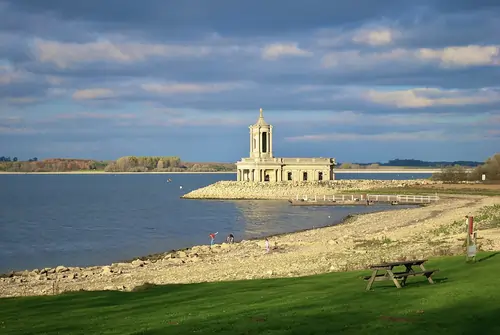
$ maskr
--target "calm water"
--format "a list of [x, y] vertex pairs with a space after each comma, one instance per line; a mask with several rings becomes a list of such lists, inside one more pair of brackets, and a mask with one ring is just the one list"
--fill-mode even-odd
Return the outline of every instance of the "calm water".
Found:
[[[180, 195], [220, 180], [234, 179], [235, 174], [194, 174], [184, 175], [146, 174], [124, 175], [0, 175], [0, 273], [15, 270], [49, 267], [63, 264], [69, 266], [85, 266], [115, 262], [153, 253], [208, 243], [208, 233], [219, 231], [219, 241], [223, 240], [228, 233], [232, 232], [237, 240], [327, 225], [342, 220], [346, 215], [395, 208], [390, 206], [354, 207], [303, 207], [289, 206], [286, 202], [272, 201], [204, 201], [180, 199]], [[369, 178], [388, 179], [424, 178], [430, 175], [358, 174], [337, 174], [339, 179]], [[172, 178], [172, 182], [166, 183], [167, 178]]]

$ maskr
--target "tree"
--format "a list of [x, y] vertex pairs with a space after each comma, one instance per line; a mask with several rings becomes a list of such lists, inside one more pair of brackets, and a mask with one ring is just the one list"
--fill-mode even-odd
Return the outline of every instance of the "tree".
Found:
[[164, 162], [163, 160], [159, 160], [157, 164], [157, 169], [160, 170], [164, 169]]
[[500, 153], [498, 153], [493, 156], [487, 159], [484, 164], [477, 167], [472, 171], [470, 178], [472, 180], [481, 180], [484, 173], [486, 176], [486, 180], [500, 180]]
[[452, 166], [448, 166], [443, 168], [440, 173], [436, 173], [432, 175], [432, 179], [441, 181], [446, 182], [456, 183], [469, 180], [469, 174], [465, 168], [459, 165]]

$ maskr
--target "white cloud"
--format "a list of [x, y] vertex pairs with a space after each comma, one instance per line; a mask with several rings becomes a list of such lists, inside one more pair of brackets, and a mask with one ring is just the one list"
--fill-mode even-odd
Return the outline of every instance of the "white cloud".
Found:
[[125, 63], [143, 61], [147, 58], [152, 56], [169, 57], [192, 57], [208, 55], [212, 48], [204, 46], [189, 46], [160, 44], [140, 43], [113, 43], [107, 40], [88, 43], [64, 43], [60, 42], [37, 39], [35, 41], [35, 52], [40, 62], [47, 63], [53, 63], [61, 68], [66, 68], [76, 63], [92, 62], [99, 61], [113, 61]]
[[117, 114], [113, 113], [109, 113], [83, 112], [78, 113], [72, 113], [60, 114], [56, 115], [54, 119], [48, 121], [51, 122], [59, 120], [82, 119], [126, 119], [124, 120], [136, 119], [137, 117], [136, 115], [128, 113]]
[[453, 90], [443, 90], [436, 88], [413, 88], [415, 89], [388, 91], [369, 90], [366, 94], [364, 98], [369, 101], [380, 104], [400, 108], [420, 108], [436, 106], [452, 106], [463, 105], [486, 104], [500, 101], [500, 92], [492, 89], [484, 89], [477, 91]]
[[72, 96], [74, 100], [83, 100], [102, 99], [115, 97], [116, 95], [114, 91], [110, 89], [104, 88], [94, 88], [90, 89], [84, 89], [75, 91]]
[[420, 131], [416, 132], [397, 132], [373, 134], [343, 133], [320, 134], [289, 137], [284, 139], [291, 142], [316, 142], [339, 141], [378, 141], [382, 142], [387, 141], [407, 141], [444, 140], [446, 138], [441, 131]]
[[142, 84], [141, 87], [144, 90], [152, 93], [163, 94], [184, 94], [207, 93], [214, 93], [233, 90], [242, 88], [247, 85], [243, 83], [210, 83], [206, 84], [186, 83], [168, 83], [164, 84], [156, 83], [149, 83], [147, 84]]
[[403, 36], [402, 32], [394, 27], [397, 25], [393, 22], [378, 22], [380, 23], [366, 25], [360, 28], [356, 29], [330, 28], [317, 30], [315, 34], [315, 40], [318, 46], [330, 48], [331, 47], [344, 47], [348, 45], [359, 44], [375, 47], [392, 44]]
[[46, 76], [46, 80], [49, 84], [54, 85], [59, 85], [63, 83], [64, 81], [64, 79], [60, 77], [56, 76]]
[[282, 57], [287, 56], [304, 57], [312, 56], [312, 52], [299, 48], [297, 43], [287, 43], [283, 44], [279, 43], [275, 43], [273, 44], [269, 44], [263, 47], [261, 54], [262, 58], [268, 60], [275, 60]]
[[322, 65], [326, 68], [337, 68], [341, 70], [357, 69], [358, 70], [372, 69], [375, 67], [385, 64], [390, 64], [394, 62], [410, 62], [410, 57], [412, 56], [412, 52], [405, 49], [398, 48], [389, 51], [379, 52], [362, 52], [358, 50], [351, 50], [327, 53], [322, 58]]
[[[434, 125], [438, 124], [447, 125], [455, 124], [460, 125], [472, 125], [481, 124], [493, 118], [487, 115], [468, 115], [453, 113], [432, 113], [424, 112], [388, 114], [381, 114], [365, 112], [345, 111], [341, 112], [334, 112], [327, 115], [318, 116], [313, 119], [322, 121], [313, 121], [321, 124], [344, 125], [369, 126], [411, 126]], [[299, 122], [308, 122], [308, 120], [303, 120]]]
[[409, 49], [397, 48], [389, 51], [375, 52], [362, 52], [358, 50], [338, 51], [325, 54], [322, 58], [322, 65], [326, 68], [332, 68], [342, 70], [362, 70], [373, 69], [382, 65], [417, 66], [428, 64], [434, 64], [443, 68], [482, 66], [496, 66], [500, 65], [500, 50], [499, 46], [492, 45], [488, 46], [478, 46], [473, 45], [465, 47], [450, 47], [439, 49], [430, 49], [426, 48], [416, 49]]
[[0, 85], [7, 85], [12, 83], [21, 81], [28, 78], [30, 74], [24, 71], [20, 71], [15, 69], [9, 65], [0, 65]]
[[386, 28], [380, 28], [376, 29], [362, 29], [356, 32], [352, 38], [352, 41], [359, 44], [367, 44], [373, 46], [379, 46], [391, 44], [396, 38], [400, 35], [398, 31]]
[[488, 46], [468, 45], [470, 46], [458, 47], [449, 47], [442, 49], [435, 50], [431, 49], [419, 49], [416, 55], [418, 59], [438, 61], [441, 66], [446, 67], [461, 67], [470, 66], [493, 65], [500, 65], [500, 57], [499, 59], [500, 49], [498, 46]]

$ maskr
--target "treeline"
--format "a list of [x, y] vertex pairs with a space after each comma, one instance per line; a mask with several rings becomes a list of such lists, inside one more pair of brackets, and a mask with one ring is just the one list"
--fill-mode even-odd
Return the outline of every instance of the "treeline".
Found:
[[93, 160], [75, 159], [47, 159], [39, 161], [38, 159], [34, 158], [26, 161], [13, 160], [11, 161], [0, 161], [0, 171], [9, 172], [58, 172], [94, 170], [104, 170], [107, 163]]
[[132, 156], [126, 156], [120, 158], [106, 166], [105, 171], [108, 172], [213, 172], [236, 171], [236, 165], [231, 163], [196, 163], [182, 162], [180, 158], [175, 156], [144, 156], [140, 157]]
[[[11, 158], [10, 156], [0, 156], [0, 162], [17, 162], [18, 160], [18, 158], [16, 157]], [[36, 161], [39, 159], [35, 157], [33, 158], [31, 158], [28, 160], [29, 162]]]
[[339, 168], [344, 169], [375, 169], [381, 167], [398, 167], [433, 168], [441, 168], [459, 165], [459, 166], [470, 167], [476, 167], [484, 163], [481, 162], [473, 161], [436, 161], [438, 162], [430, 161], [425, 161], [413, 159], [395, 159], [389, 161], [385, 163], [378, 162], [368, 163], [350, 163], [346, 162], [342, 163], [339, 163]]
[[31, 158], [26, 161], [21, 161], [17, 159], [6, 159], [0, 160], [0, 171], [7, 172], [60, 172], [83, 171], [127, 172], [213, 172], [236, 171], [236, 165], [229, 163], [196, 163], [182, 162], [179, 157], [167, 156], [128, 156], [119, 158], [115, 161], [102, 161], [79, 159], [51, 159], [39, 160], [36, 158]]
[[463, 166], [457, 165], [452, 166], [444, 167], [440, 173], [433, 174], [432, 179], [446, 182], [450, 182], [454, 183], [464, 181], [481, 181], [484, 174], [485, 176], [485, 181], [500, 181], [500, 153], [498, 153], [493, 156], [487, 159], [483, 164], [478, 166], [474, 170], [470, 171]]

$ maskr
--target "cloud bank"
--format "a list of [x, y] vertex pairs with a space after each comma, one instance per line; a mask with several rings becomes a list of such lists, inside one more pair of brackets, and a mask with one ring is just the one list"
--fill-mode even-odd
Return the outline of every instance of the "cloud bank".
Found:
[[82, 157], [112, 159], [122, 155], [178, 155], [187, 160], [234, 161], [248, 154], [247, 126], [257, 120], [259, 107], [264, 108], [266, 120], [275, 126], [274, 149], [279, 156], [332, 156], [341, 161], [371, 161], [410, 157], [429, 160], [484, 159], [498, 150], [500, 122], [500, 4], [489, 1], [442, 0], [417, 2], [403, 1], [313, 1], [307, 4], [286, 1], [235, 3], [227, 0], [167, 2], [158, 0], [125, 3], [115, 0], [70, 3], [62, 0], [26, 1], [0, 0], [0, 154], [21, 157]]

